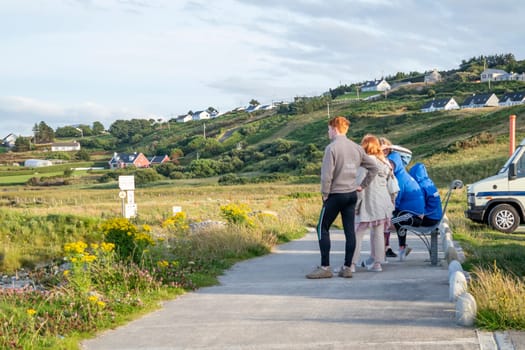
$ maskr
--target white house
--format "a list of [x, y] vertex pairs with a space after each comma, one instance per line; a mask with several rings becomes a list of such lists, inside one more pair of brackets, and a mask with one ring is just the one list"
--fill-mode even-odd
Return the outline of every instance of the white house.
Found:
[[198, 111], [193, 113], [192, 118], [194, 121], [210, 119], [211, 117], [210, 113], [206, 111]]
[[361, 86], [361, 91], [365, 92], [366, 91], [386, 91], [391, 89], [391, 87], [389, 83], [383, 78], [381, 80], [367, 81]]
[[488, 68], [490, 69], [485, 69], [481, 74], [480, 78], [481, 82], [495, 81], [508, 80], [507, 78], [508, 74], [506, 71], [499, 69], [494, 69]]
[[521, 92], [517, 92], [509, 93], [504, 94], [500, 100], [499, 101], [499, 105], [502, 106], [511, 106], [525, 103], [525, 91]]
[[176, 118], [176, 122], [181, 123], [183, 123], [194, 120], [193, 119], [193, 116], [190, 114], [186, 114], [184, 115], [180, 115]]
[[507, 73], [506, 71], [498, 69], [485, 69], [481, 74], [481, 82], [496, 81], [507, 81], [512, 80], [525, 81], [525, 73], [513, 73], [515, 72]]
[[2, 141], [2, 145], [7, 146], [5, 147], [11, 148], [15, 146], [15, 141], [16, 143], [17, 136], [11, 133], [5, 137]]
[[458, 104], [454, 99], [455, 98], [444, 98], [442, 99], [436, 99], [429, 101], [428, 101], [422, 106], [421, 111], [422, 112], [430, 112], [442, 110], [451, 110], [458, 109], [460, 108]]
[[79, 151], [81, 148], [80, 143], [76, 142], [67, 142], [63, 143], [52, 143], [51, 146], [51, 150], [52, 152], [61, 151]]
[[508, 79], [506, 80], [512, 80], [525, 81], [525, 73], [520, 73], [522, 74], [516, 73], [514, 73], [512, 72], [508, 74]]
[[475, 108], [495, 106], [499, 106], [499, 100], [497, 96], [493, 93], [484, 93], [482, 94], [476, 94], [468, 97], [460, 106], [460, 108]]
[[244, 110], [249, 113], [259, 110], [262, 106], [263, 105], [258, 104], [256, 105], [250, 105]]
[[26, 161], [25, 159], [24, 166], [26, 167], [33, 168], [40, 167], [51, 166], [52, 164], [52, 162], [48, 160], [34, 159], [27, 159]]

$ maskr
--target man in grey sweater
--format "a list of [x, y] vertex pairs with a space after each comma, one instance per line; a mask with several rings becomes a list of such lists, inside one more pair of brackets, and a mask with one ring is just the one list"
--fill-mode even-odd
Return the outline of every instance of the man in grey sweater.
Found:
[[[331, 245], [329, 229], [339, 213], [341, 214], [346, 243], [344, 264], [339, 272], [339, 276], [348, 278], [352, 276], [351, 265], [356, 243], [354, 230], [355, 208], [357, 197], [356, 191], [366, 188], [378, 171], [374, 160], [364, 152], [361, 146], [350, 140], [345, 136], [351, 123], [344, 117], [339, 116], [329, 120], [328, 133], [331, 142], [325, 149], [321, 171], [321, 189], [323, 204], [317, 228], [321, 258], [321, 265], [313, 271], [306, 275], [307, 278], [315, 279], [320, 278], [329, 278], [333, 276], [330, 266], [330, 251]], [[360, 184], [356, 183], [357, 170], [360, 166], [368, 170], [366, 176]]]

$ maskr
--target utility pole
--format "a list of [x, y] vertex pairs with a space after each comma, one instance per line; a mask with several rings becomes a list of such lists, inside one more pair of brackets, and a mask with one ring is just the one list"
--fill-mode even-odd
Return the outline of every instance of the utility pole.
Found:
[[205, 140], [206, 138], [206, 127], [204, 122], [203, 124], [203, 134]]
[[330, 107], [330, 103], [331, 102], [327, 101], [327, 114], [329, 119], [330, 117], [330, 110], [329, 105]]

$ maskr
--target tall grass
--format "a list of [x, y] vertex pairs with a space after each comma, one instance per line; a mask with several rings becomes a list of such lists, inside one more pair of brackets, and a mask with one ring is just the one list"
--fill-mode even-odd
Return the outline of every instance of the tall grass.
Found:
[[[254, 211], [244, 203], [232, 202], [217, 210], [225, 221], [212, 221], [210, 225], [197, 225], [195, 229], [189, 230], [191, 219], [180, 213], [170, 216], [154, 228], [147, 225], [138, 226], [122, 218], [109, 219], [93, 230], [99, 231], [91, 236], [91, 244], [81, 240], [64, 244], [58, 257], [67, 263], [34, 270], [31, 275], [36, 284], [46, 286], [45, 290], [14, 290], [0, 289], [0, 348], [13, 349], [51, 348], [56, 349], [78, 349], [77, 340], [93, 334], [100, 330], [110, 328], [159, 305], [157, 301], [172, 297], [187, 290], [216, 283], [218, 275], [237, 261], [268, 253], [277, 242], [296, 238], [304, 234], [306, 230], [301, 220], [296, 216], [265, 211]], [[66, 222], [64, 218], [58, 217], [55, 221]]]
[[519, 330], [525, 330], [525, 284], [523, 279], [511, 274], [502, 272], [494, 261], [492, 267], [484, 269], [477, 267], [472, 270], [473, 276], [470, 286], [470, 290], [477, 303], [478, 309], [476, 324], [479, 327], [490, 330], [512, 329]]
[[525, 329], [525, 290], [524, 286], [525, 270], [525, 257], [523, 253], [525, 246], [525, 234], [518, 232], [511, 234], [505, 234], [492, 230], [488, 226], [472, 222], [464, 217], [463, 213], [466, 208], [466, 191], [464, 189], [453, 194], [447, 212], [453, 227], [454, 239], [459, 242], [465, 254], [466, 260], [463, 264], [464, 268], [471, 273], [471, 280], [469, 286], [469, 291], [474, 297], [477, 303], [478, 311], [476, 322], [477, 327], [488, 330]]

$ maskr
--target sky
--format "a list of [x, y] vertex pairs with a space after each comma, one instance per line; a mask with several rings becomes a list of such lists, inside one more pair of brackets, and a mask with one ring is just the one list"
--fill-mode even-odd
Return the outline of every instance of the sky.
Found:
[[114, 121], [136, 118], [166, 120], [186, 113], [214, 107], [221, 112], [248, 105], [252, 98], [265, 105], [277, 101], [290, 101], [297, 96], [317, 96], [342, 84], [357, 83], [403, 72], [457, 69], [463, 60], [482, 55], [513, 53], [518, 60], [525, 59], [524, 28], [525, 7], [519, 0], [214, 0], [0, 0], [0, 139], [11, 133], [24, 136], [31, 135], [33, 126], [43, 121], [53, 129], [68, 125], [102, 123], [107, 129]]

